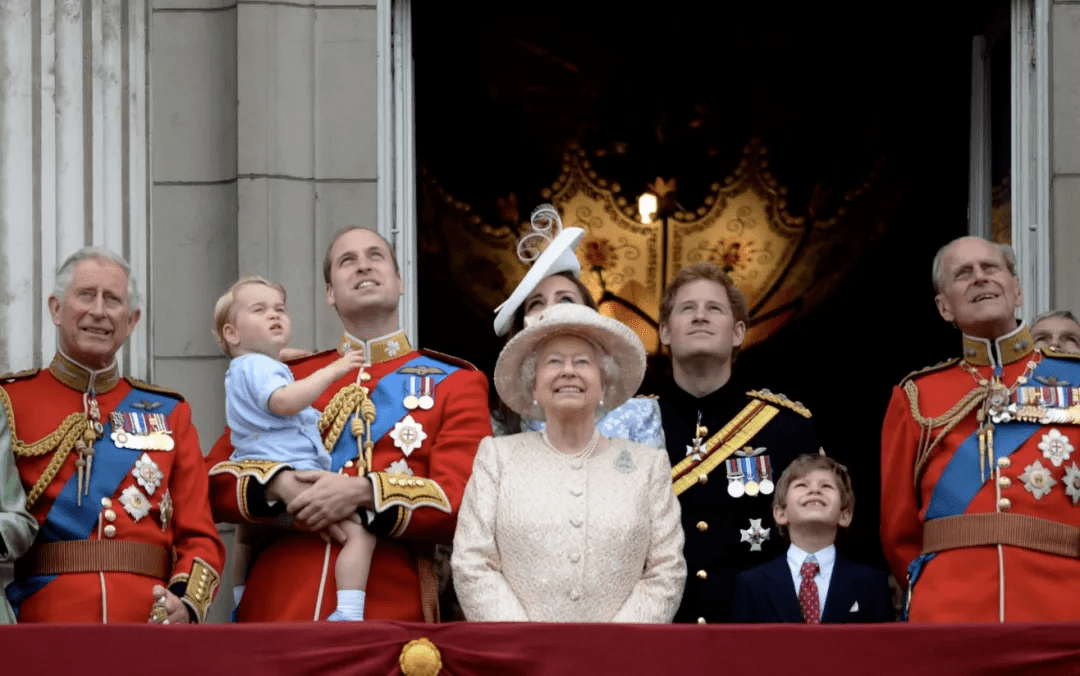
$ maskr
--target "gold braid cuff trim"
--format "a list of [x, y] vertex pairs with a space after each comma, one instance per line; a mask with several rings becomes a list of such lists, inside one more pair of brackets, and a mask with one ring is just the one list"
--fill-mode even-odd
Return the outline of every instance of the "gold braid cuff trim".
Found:
[[0, 401], [4, 408], [12, 438], [12, 449], [15, 457], [36, 457], [55, 452], [48, 465], [27, 494], [26, 505], [27, 511], [31, 510], [46, 488], [51, 483], [78, 441], [82, 440], [91, 446], [97, 438], [86, 412], [73, 413], [67, 416], [56, 430], [38, 441], [28, 444], [18, 439], [15, 417], [11, 401], [5, 390], [0, 387]]
[[388, 533], [388, 537], [399, 538], [404, 534], [411, 520], [412, 510], [408, 508], [397, 506], [397, 520], [395, 524]]
[[[914, 380], [904, 380], [903, 389], [909, 401], [910, 411], [913, 419], [920, 428], [920, 437], [913, 474], [915, 487], [919, 485], [922, 473], [934, 449], [955, 426], [983, 403], [989, 392], [989, 386], [977, 386], [966, 394], [942, 415], [935, 417], [926, 417], [921, 414], [919, 403], [919, 392]], [[944, 426], [937, 435], [933, 437], [933, 429]]]
[[444, 491], [438, 483], [428, 478], [412, 476], [401, 473], [389, 474], [385, 472], [377, 472], [366, 475], [372, 480], [374, 506], [376, 511], [380, 512], [392, 506], [398, 506], [408, 510], [418, 507], [431, 507], [447, 513], [452, 513], [452, 506]]
[[205, 621], [208, 609], [213, 600], [220, 583], [220, 575], [201, 558], [195, 557], [187, 582], [187, 589], [181, 600], [195, 611], [197, 619], [201, 623]]
[[747, 392], [747, 396], [758, 399], [793, 410], [800, 415], [808, 419], [812, 417], [811, 412], [801, 402], [793, 401], [784, 395], [766, 390], [755, 390]]
[[208, 474], [212, 476], [222, 474], [231, 474], [240, 479], [247, 477], [255, 478], [260, 483], [265, 485], [280, 471], [291, 468], [289, 464], [274, 461], [257, 459], [223, 461], [215, 464]]
[[676, 495], [680, 495], [722, 463], [752, 438], [779, 413], [779, 409], [759, 400], [753, 400], [712, 437], [704, 444], [705, 457], [698, 462], [692, 454], [672, 468], [673, 488]]

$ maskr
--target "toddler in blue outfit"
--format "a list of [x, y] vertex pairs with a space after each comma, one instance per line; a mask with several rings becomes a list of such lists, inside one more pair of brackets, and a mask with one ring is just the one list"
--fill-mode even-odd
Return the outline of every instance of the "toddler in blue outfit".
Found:
[[[252, 275], [240, 279], [215, 303], [214, 334], [220, 347], [232, 359], [225, 379], [227, 423], [230, 429], [234, 460], [264, 459], [287, 464], [295, 470], [331, 470], [331, 460], [317, 427], [320, 415], [311, 405], [330, 385], [363, 365], [363, 353], [355, 350], [297, 382], [278, 355], [291, 339], [291, 323], [286, 307], [286, 293], [283, 286]], [[366, 585], [376, 539], [355, 515], [334, 525], [338, 537], [345, 536], [335, 567], [337, 607], [329, 620], [362, 620]], [[280, 491], [287, 502], [309, 486], [288, 473], [281, 477], [285, 484]], [[238, 556], [233, 567], [239, 581], [247, 575], [247, 556]]]

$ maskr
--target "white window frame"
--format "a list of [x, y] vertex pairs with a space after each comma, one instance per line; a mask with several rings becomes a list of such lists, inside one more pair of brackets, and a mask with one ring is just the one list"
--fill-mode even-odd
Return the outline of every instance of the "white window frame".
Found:
[[405, 292], [399, 310], [399, 322], [413, 343], [419, 345], [417, 283], [415, 121], [414, 114], [414, 64], [412, 50], [412, 0], [379, 0], [377, 7], [377, 78], [378, 100], [377, 123], [377, 229], [395, 248]]
[[[1017, 258], [1017, 271], [1025, 299], [1021, 317], [1029, 323], [1034, 316], [1051, 308], [1052, 261], [1050, 248], [1049, 53], [1049, 24], [1051, 0], [1012, 0], [1009, 35], [1011, 39], [1011, 85], [1010, 90], [1012, 133], [1011, 152], [1011, 238]], [[989, 49], [983, 36], [973, 38], [969, 194], [969, 234], [991, 238], [991, 155]]]

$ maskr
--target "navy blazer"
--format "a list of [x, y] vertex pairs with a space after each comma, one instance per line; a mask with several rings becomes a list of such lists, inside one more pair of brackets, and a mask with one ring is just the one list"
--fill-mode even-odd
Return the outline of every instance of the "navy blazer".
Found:
[[[821, 623], [856, 623], [891, 622], [896, 619], [886, 572], [850, 560], [837, 554], [821, 619]], [[803, 623], [803, 618], [786, 553], [764, 564], [739, 574], [734, 611], [735, 622], [743, 623]]]

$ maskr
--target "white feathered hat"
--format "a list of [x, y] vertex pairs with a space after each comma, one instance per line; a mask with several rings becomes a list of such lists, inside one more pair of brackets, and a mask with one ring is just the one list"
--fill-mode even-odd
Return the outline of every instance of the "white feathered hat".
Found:
[[[495, 334], [499, 336], [506, 335], [512, 326], [515, 313], [543, 279], [553, 274], [567, 271], [580, 278], [580, 263], [576, 255], [576, 249], [586, 233], [582, 228], [574, 227], [563, 229], [560, 216], [554, 206], [545, 203], [535, 208], [531, 216], [532, 231], [521, 238], [518, 244], [518, 257], [525, 263], [533, 262], [530, 269], [506, 301], [497, 308], [494, 323]], [[541, 253], [538, 245], [548, 241], [547, 247]]]

